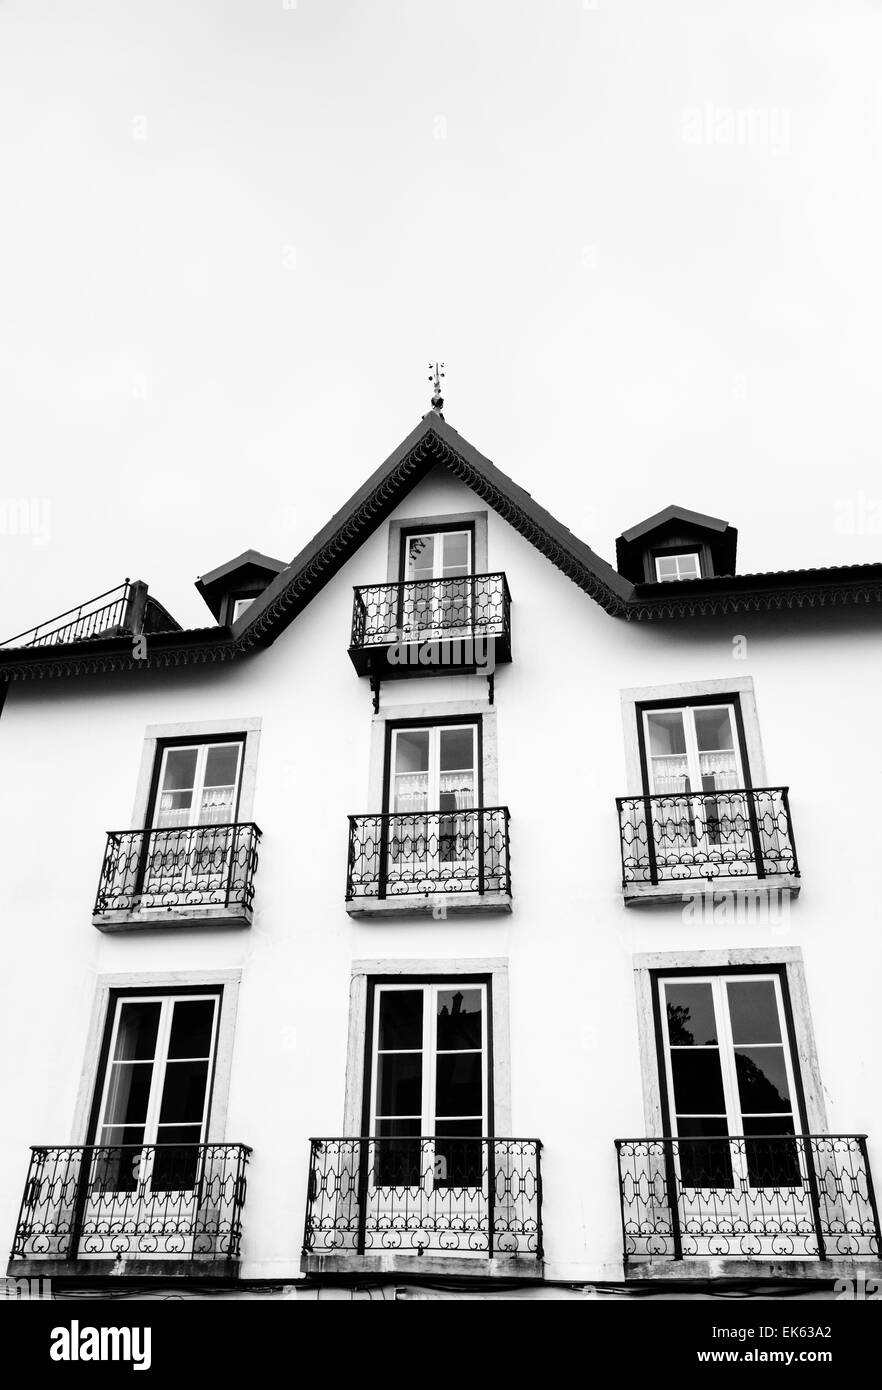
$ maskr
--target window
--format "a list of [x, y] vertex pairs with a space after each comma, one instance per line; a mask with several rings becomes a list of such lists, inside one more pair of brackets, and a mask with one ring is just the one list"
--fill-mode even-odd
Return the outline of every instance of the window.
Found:
[[439, 633], [451, 638], [469, 631], [472, 603], [471, 587], [466, 578], [473, 573], [474, 527], [466, 526], [402, 533], [401, 577], [410, 586], [403, 592], [399, 628], [410, 639]]
[[253, 596], [233, 598], [232, 603], [231, 622], [235, 623], [238, 619], [255, 601], [256, 595], [251, 595]]
[[236, 824], [244, 742], [234, 740], [165, 746], [159, 753], [156, 791], [150, 823], [151, 833], [145, 837], [142, 891], [152, 897], [158, 906], [210, 901], [223, 903], [244, 845], [237, 843]]
[[157, 792], [154, 802], [152, 823], [157, 828], [219, 824], [231, 824], [236, 816], [243, 745], [243, 740], [220, 741], [166, 746], [159, 754]]
[[740, 788], [746, 785], [734, 703], [673, 706], [642, 710], [645, 754], [647, 794], [670, 794]]
[[701, 577], [701, 568], [699, 551], [670, 554], [658, 554], [654, 558], [656, 580], [660, 582], [672, 582], [697, 578]]
[[782, 981], [779, 974], [733, 974], [701, 975], [689, 973], [657, 978], [657, 1001], [661, 1053], [660, 1066], [665, 1083], [671, 1135], [680, 1139], [677, 1149], [681, 1184], [684, 1189], [802, 1186], [798, 1147], [781, 1136], [797, 1134], [796, 1066], [786, 1018]]
[[483, 1168], [481, 1137], [488, 1134], [489, 1105], [488, 1046], [488, 984], [457, 979], [437, 983], [375, 984], [373, 999], [373, 1025], [370, 1039], [367, 1132], [376, 1138], [373, 1179], [378, 1188], [480, 1187]]
[[387, 790], [388, 807], [396, 818], [390, 822], [389, 858], [391, 872], [399, 879], [413, 874], [429, 883], [451, 878], [471, 880], [478, 873], [481, 829], [474, 811], [480, 804], [479, 722], [469, 722], [390, 728], [389, 772]]
[[97, 1145], [95, 1182], [99, 1191], [133, 1192], [138, 1183], [146, 1183], [153, 1192], [192, 1189], [199, 1165], [199, 1146], [205, 1139], [220, 999], [218, 992], [118, 997], [110, 1015], [105, 1066], [100, 1082], [93, 1142]]
[[404, 580], [423, 581], [464, 576], [472, 572], [473, 527], [451, 528], [436, 531], [404, 532], [402, 536], [402, 556], [403, 576]]

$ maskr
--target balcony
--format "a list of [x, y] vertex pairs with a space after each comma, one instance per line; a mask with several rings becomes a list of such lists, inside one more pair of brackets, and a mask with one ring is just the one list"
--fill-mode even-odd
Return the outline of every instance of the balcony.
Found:
[[800, 884], [787, 787], [722, 790], [617, 798], [624, 898], [626, 906], [650, 900], [670, 903], [701, 892], [727, 892], [775, 888], [796, 897]]
[[350, 916], [375, 916], [399, 913], [429, 913], [442, 918], [451, 913], [478, 912], [511, 912], [511, 883], [509, 861], [509, 812], [507, 806], [463, 810], [350, 816], [346, 906]]
[[233, 1276], [237, 1271], [246, 1187], [245, 1169], [252, 1150], [240, 1144], [186, 1145], [42, 1146], [33, 1148], [8, 1270], [9, 1275], [111, 1274], [203, 1277]]
[[479, 671], [490, 676], [497, 664], [511, 662], [510, 595], [504, 572], [425, 581], [405, 581], [355, 588], [351, 638], [349, 655], [358, 674], [380, 680], [438, 674], [447, 671]]
[[491, 1271], [534, 1278], [541, 1272], [542, 1249], [540, 1144], [539, 1140], [448, 1135], [406, 1138], [312, 1138], [302, 1267], [305, 1272], [344, 1272], [345, 1268], [366, 1270], [371, 1265], [404, 1271], [426, 1267], [415, 1262], [423, 1257], [456, 1260], [466, 1274], [482, 1275]]
[[261, 830], [252, 822], [127, 831], [109, 832], [92, 918], [94, 926], [107, 931], [202, 923], [213, 926], [250, 926]]
[[724, 1258], [735, 1261], [823, 1261], [880, 1257], [880, 1227], [864, 1135], [775, 1135], [704, 1138], [652, 1138], [617, 1140], [625, 1265], [635, 1274], [643, 1263]]

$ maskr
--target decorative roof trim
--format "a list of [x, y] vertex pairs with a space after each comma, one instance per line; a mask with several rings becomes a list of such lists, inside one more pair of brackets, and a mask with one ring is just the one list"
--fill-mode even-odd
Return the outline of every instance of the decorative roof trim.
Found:
[[292, 562], [269, 585], [234, 626], [147, 635], [145, 657], [136, 660], [132, 637], [45, 648], [0, 651], [0, 677], [9, 680], [152, 670], [236, 660], [270, 644], [325, 585], [349, 557], [433, 466], [440, 464], [465, 483], [565, 575], [612, 616], [639, 621], [665, 621], [743, 613], [879, 603], [882, 599], [882, 564], [878, 564], [684, 581], [675, 584], [634, 584], [622, 576], [456, 432], [438, 413], [432, 411]]

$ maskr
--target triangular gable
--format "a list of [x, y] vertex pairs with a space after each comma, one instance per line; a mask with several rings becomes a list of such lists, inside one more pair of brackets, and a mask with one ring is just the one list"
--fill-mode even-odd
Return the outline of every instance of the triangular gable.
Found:
[[[609, 614], [636, 621], [662, 621], [714, 617], [725, 614], [873, 604], [882, 602], [882, 564], [867, 564], [742, 575], [720, 575], [665, 584], [635, 584], [612, 567], [465, 440], [435, 411], [430, 412], [401, 444], [233, 625], [154, 633], [142, 654], [134, 655], [131, 637], [97, 637], [81, 642], [0, 651], [0, 681], [152, 670], [199, 664], [226, 664], [270, 644], [431, 469], [439, 464], [450, 470]], [[683, 517], [692, 516], [713, 528], [726, 524], [673, 506], [666, 512]], [[638, 533], [667, 515], [663, 512], [631, 529]]]
[[453, 429], [438, 413], [430, 412], [402, 443], [273, 582], [232, 629], [242, 647], [258, 646], [272, 640], [306, 605], [433, 467], [441, 465], [463, 482], [610, 614], [623, 614], [633, 586]]

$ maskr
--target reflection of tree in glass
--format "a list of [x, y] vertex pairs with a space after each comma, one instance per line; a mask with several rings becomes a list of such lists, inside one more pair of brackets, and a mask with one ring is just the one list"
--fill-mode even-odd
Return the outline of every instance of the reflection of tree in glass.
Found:
[[691, 1009], [685, 1005], [667, 1003], [667, 1015], [670, 1041], [671, 1045], [716, 1045], [717, 1041], [716, 1037], [707, 1038], [703, 1041], [696, 1039], [691, 1026]]
[[736, 1051], [735, 1057], [739, 1091], [744, 1112], [748, 1113], [781, 1112], [790, 1113], [789, 1099], [779, 1091], [775, 1085], [751, 1057]]

